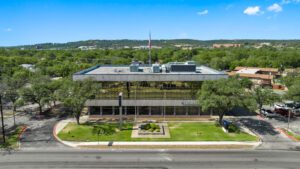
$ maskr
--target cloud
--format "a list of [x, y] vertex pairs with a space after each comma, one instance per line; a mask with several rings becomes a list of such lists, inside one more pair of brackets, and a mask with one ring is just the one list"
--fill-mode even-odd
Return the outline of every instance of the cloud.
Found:
[[207, 15], [209, 11], [207, 9], [199, 12], [196, 13], [201, 16], [206, 15]]
[[273, 12], [281, 12], [282, 10], [282, 8], [279, 4], [275, 3], [274, 4], [268, 7], [267, 10]]
[[295, 3], [300, 3], [300, 0], [282, 0], [281, 3], [282, 5], [286, 4]]
[[249, 15], [258, 15], [263, 13], [260, 9], [260, 7], [258, 6], [249, 6], [251, 7], [247, 7], [244, 11], [244, 14]]
[[6, 32], [11, 32], [13, 30], [11, 28], [7, 28], [3, 30]]

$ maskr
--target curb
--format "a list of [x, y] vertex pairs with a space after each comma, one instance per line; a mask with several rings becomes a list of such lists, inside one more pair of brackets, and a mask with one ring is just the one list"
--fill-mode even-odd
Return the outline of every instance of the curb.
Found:
[[62, 121], [57, 121], [59, 122], [56, 122], [53, 128], [52, 133], [56, 141], [66, 146], [74, 148], [78, 148], [77, 147], [69, 146], [71, 145], [64, 143], [66, 142], [62, 140], [57, 136], [56, 131], [57, 125]]
[[18, 149], [21, 149], [21, 138], [23, 134], [24, 134], [27, 129], [27, 125], [23, 125], [20, 132], [18, 136], [18, 144], [17, 142], [18, 146]]
[[295, 137], [290, 135], [285, 131], [287, 129], [281, 128], [277, 128], [279, 131], [285, 135], [290, 139], [294, 141], [300, 142], [300, 139], [299, 139]]
[[24, 134], [27, 129], [27, 125], [23, 125], [20, 132], [18, 136], [18, 140], [20, 140], [21, 136]]

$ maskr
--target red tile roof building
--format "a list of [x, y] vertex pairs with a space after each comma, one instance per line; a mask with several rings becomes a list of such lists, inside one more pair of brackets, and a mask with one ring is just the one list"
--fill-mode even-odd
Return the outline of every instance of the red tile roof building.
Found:
[[237, 75], [242, 78], [247, 78], [251, 80], [255, 85], [260, 85], [264, 86], [265, 85], [270, 85], [270, 87], [273, 83], [273, 79], [280, 75], [279, 69], [275, 68], [267, 68], [249, 67], [236, 67], [233, 71], [229, 72], [228, 73], [229, 76], [235, 76]]

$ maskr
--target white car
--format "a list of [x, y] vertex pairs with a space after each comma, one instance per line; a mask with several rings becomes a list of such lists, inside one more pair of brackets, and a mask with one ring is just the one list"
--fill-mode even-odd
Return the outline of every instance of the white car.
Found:
[[286, 109], [286, 106], [283, 104], [279, 103], [275, 103], [274, 106], [275, 109]]
[[261, 114], [266, 117], [273, 118], [271, 117], [275, 117], [278, 115], [270, 110], [262, 108], [261, 110]]

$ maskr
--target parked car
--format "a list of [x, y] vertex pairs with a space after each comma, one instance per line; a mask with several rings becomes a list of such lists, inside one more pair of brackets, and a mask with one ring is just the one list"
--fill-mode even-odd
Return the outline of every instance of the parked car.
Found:
[[300, 116], [300, 109], [295, 109], [292, 111], [295, 115], [296, 116]]
[[286, 109], [292, 109], [290, 110], [295, 109], [296, 105], [296, 103], [292, 101], [285, 101], [285, 103], [284, 104]]
[[[289, 116], [289, 110], [287, 109], [279, 108], [275, 108], [274, 112], [280, 115], [287, 117]], [[290, 111], [290, 116], [292, 119], [295, 115], [295, 113], [291, 112]]]
[[268, 117], [270, 118], [275, 117], [278, 115], [270, 110], [266, 109], [262, 108], [264, 109], [261, 109], [261, 112], [260, 112], [263, 116]]
[[286, 108], [285, 104], [279, 103], [275, 103], [274, 106], [275, 109], [285, 109]]
[[291, 101], [285, 103], [286, 109], [288, 109], [292, 111], [296, 116], [299, 116], [300, 114], [300, 103], [295, 102]]

